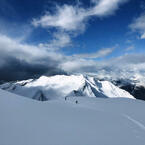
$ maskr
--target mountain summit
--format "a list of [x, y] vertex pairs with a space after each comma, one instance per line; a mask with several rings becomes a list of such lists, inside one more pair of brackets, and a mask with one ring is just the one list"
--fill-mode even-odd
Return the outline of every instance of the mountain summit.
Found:
[[63, 98], [72, 97], [80, 97], [80, 96], [84, 97], [88, 97], [107, 98], [117, 98], [119, 97], [130, 98], [134, 99], [134, 97], [126, 91], [122, 89], [121, 89], [110, 82], [108, 81], [101, 81], [95, 78], [95, 77], [80, 75], [57, 75], [52, 77], [42, 76], [37, 79], [33, 79], [17, 82], [11, 82], [0, 85], [0, 88], [11, 92], [20, 95], [34, 99], [38, 100], [43, 101], [59, 98], [59, 99]]

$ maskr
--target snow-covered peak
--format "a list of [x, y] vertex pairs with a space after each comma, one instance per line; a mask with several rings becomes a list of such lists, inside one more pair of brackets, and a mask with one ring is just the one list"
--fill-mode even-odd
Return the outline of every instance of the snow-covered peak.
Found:
[[133, 98], [135, 98], [126, 91], [119, 88], [110, 82], [108, 81], [103, 81], [101, 82], [102, 86], [102, 90], [104, 93], [105, 94], [109, 96], [111, 96], [111, 98], [118, 97]]
[[64, 90], [66, 86], [67, 90], [72, 88], [77, 89], [78, 89], [79, 86], [85, 82], [85, 77], [84, 79], [83, 75], [76, 75], [78, 76], [74, 75], [69, 76], [65, 75], [57, 75], [55, 76], [50, 77], [44, 76], [42, 76], [38, 79], [27, 84], [26, 86], [29, 87], [43, 86], [47, 88], [49, 87], [58, 89], [60, 88], [64, 88]]
[[119, 98], [117, 97], [131, 98], [135, 98], [127, 92], [112, 84], [111, 82], [107, 81], [100, 81], [93, 77], [80, 75], [57, 75], [55, 76], [48, 77], [46, 76], [42, 76], [39, 78], [35, 80], [29, 80], [13, 83], [9, 83], [1, 85], [0, 84], [0, 88], [7, 90], [16, 94], [22, 95], [28, 97], [39, 100], [46, 100], [59, 98], [79, 96], [88, 97], [110, 98]]

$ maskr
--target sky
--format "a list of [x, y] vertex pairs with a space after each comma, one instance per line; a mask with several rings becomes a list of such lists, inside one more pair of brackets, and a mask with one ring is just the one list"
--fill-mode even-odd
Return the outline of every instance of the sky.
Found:
[[127, 78], [139, 77], [145, 75], [145, 0], [66, 0], [28, 0], [30, 1], [22, 0], [1, 0], [0, 3], [0, 80], [21, 80], [44, 75], [66, 74], [77, 73], [94, 74], [101, 77], [112, 77], [116, 78], [120, 77]]

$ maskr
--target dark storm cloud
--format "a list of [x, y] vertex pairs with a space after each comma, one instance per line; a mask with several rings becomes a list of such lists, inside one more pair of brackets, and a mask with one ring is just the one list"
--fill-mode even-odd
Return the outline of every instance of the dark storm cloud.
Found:
[[47, 50], [47, 48], [43, 47], [35, 46], [31, 45], [23, 44], [17, 40], [12, 39], [9, 37], [2, 35], [0, 35], [0, 80], [6, 80], [4, 81], [15, 80], [21, 80], [30, 78], [45, 74], [46, 75], [62, 74], [63, 72], [59, 67], [59, 65], [61, 62], [63, 56], [61, 54]]
[[[57, 64], [54, 63], [53, 67], [51, 64], [50, 66], [48, 61], [48, 63], [47, 65], [45, 64], [30, 64], [23, 60], [24, 61], [19, 60], [15, 58], [6, 58], [6, 59], [5, 63], [1, 66], [0, 67], [0, 80], [9, 81], [22, 80], [31, 78], [38, 77], [45, 74], [46, 75], [51, 75], [60, 74], [64, 73], [64, 72], [57, 68]], [[50, 64], [52, 63], [52, 62], [50, 63]]]

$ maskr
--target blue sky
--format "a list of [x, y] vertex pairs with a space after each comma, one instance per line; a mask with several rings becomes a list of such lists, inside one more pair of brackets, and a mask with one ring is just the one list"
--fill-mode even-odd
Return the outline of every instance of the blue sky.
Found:
[[[100, 60], [104, 69], [104, 62], [108, 67], [108, 60], [112, 62], [112, 58], [115, 61], [124, 57], [133, 55], [137, 56], [145, 54], [145, 0], [83, 0], [36, 0], [28, 0], [30, 1], [22, 0], [0, 0], [0, 41], [1, 47], [0, 51], [3, 56], [3, 62], [0, 68], [3, 70], [4, 63], [9, 66], [10, 61], [7, 61], [12, 58], [19, 61], [19, 66], [23, 62], [30, 65], [29, 68], [33, 67], [38, 65], [47, 69], [45, 73], [54, 67], [54, 65], [61, 70], [72, 72], [76, 69], [81, 68], [81, 72], [86, 70], [91, 72], [97, 71], [98, 67], [94, 70], [90, 69], [96, 67]], [[46, 67], [50, 61], [49, 68]], [[128, 65], [128, 58], [125, 63]], [[86, 66], [81, 64], [86, 62]], [[20, 76], [22, 74], [20, 69]], [[4, 42], [10, 42], [7, 44]]]

